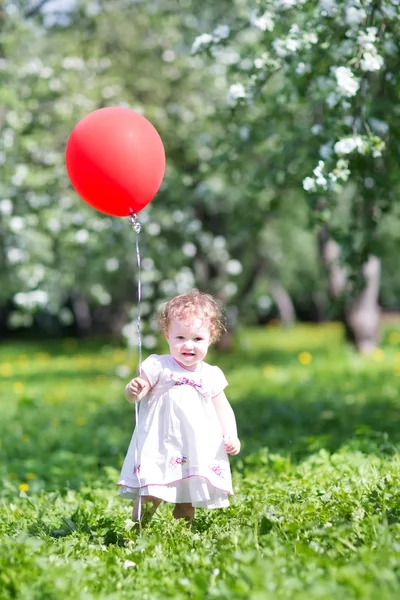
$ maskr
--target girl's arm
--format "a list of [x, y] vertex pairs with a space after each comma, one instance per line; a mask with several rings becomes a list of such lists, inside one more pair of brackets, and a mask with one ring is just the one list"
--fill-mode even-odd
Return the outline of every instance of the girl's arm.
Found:
[[240, 442], [238, 438], [236, 420], [233, 410], [224, 392], [222, 392], [213, 398], [213, 402], [221, 427], [224, 439], [226, 451], [230, 454], [235, 455], [239, 453], [240, 449]]
[[140, 401], [143, 397], [147, 395], [151, 388], [150, 383], [145, 375], [144, 376], [135, 378], [130, 381], [125, 388], [125, 395], [126, 399], [130, 402]]

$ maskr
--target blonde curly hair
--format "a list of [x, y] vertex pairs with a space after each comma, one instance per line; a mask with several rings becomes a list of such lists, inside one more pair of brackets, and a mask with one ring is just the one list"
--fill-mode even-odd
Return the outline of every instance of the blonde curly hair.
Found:
[[167, 335], [170, 323], [173, 318], [190, 322], [194, 318], [199, 318], [204, 321], [208, 321], [210, 325], [210, 335], [211, 343], [218, 341], [222, 334], [226, 329], [221, 307], [215, 299], [209, 294], [193, 289], [192, 291], [177, 296], [168, 301], [160, 314], [159, 320], [161, 329], [164, 335]]

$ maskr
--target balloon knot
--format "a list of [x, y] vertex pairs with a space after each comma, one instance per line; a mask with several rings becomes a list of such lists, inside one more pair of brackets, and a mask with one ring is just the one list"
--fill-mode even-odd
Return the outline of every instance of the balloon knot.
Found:
[[128, 221], [129, 223], [133, 228], [135, 232], [135, 233], [139, 234], [141, 231], [141, 224], [139, 223], [137, 215], [134, 213], [133, 213], [128, 217]]

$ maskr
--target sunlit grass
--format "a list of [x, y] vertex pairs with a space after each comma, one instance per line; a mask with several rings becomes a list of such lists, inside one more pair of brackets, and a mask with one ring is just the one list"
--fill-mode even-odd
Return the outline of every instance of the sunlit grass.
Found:
[[137, 354], [101, 341], [7, 344], [0, 354], [0, 599], [10, 599], [184, 599], [250, 599], [396, 599], [400, 593], [398, 562], [400, 557], [400, 462], [398, 450], [400, 441], [400, 333], [392, 327], [386, 331], [379, 349], [372, 356], [361, 356], [343, 342], [343, 330], [336, 324], [321, 326], [301, 326], [286, 330], [276, 326], [240, 332], [233, 350], [223, 354], [213, 350], [209, 359], [223, 367], [229, 382], [227, 393], [235, 408], [243, 447], [241, 455], [232, 460], [235, 494], [229, 510], [200, 512], [191, 530], [172, 519], [170, 507], [164, 505], [149, 527], [140, 533], [130, 520], [130, 504], [118, 498], [115, 482], [133, 429], [133, 410], [123, 397], [124, 384], [137, 363]]

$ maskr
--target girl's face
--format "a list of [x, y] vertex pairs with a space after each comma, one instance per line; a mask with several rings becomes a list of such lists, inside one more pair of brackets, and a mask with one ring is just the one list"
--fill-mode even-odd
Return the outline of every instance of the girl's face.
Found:
[[199, 368], [199, 364], [206, 356], [210, 342], [210, 331], [209, 322], [195, 317], [190, 321], [182, 321], [178, 319], [172, 319], [170, 323], [166, 338], [169, 344], [170, 352], [174, 359], [183, 367], [189, 370], [195, 371]]

